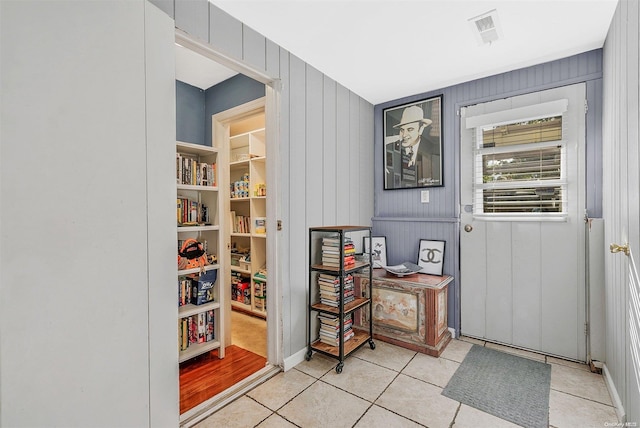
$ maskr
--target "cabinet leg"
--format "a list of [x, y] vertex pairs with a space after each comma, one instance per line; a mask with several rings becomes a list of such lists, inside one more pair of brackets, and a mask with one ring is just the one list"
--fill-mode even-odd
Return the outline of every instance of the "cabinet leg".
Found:
[[369, 343], [370, 349], [374, 350], [376, 347], [376, 346], [373, 340], [371, 339], [369, 339]]
[[308, 350], [305, 356], [306, 361], [310, 361], [310, 360], [312, 356], [312, 351], [310, 350]]

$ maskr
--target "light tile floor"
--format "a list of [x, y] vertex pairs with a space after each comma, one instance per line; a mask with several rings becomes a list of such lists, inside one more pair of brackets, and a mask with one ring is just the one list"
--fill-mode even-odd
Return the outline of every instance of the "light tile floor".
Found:
[[553, 428], [601, 428], [618, 422], [614, 409], [602, 376], [590, 372], [587, 366], [520, 350], [467, 338], [451, 341], [439, 359], [377, 340], [375, 351], [366, 346], [347, 358], [341, 375], [335, 372], [336, 360], [318, 354], [287, 372], [280, 373], [196, 425], [197, 428], [230, 427], [298, 427], [309, 428], [313, 427], [400, 428], [404, 427], [455, 428], [508, 428], [516, 425], [443, 396], [441, 392], [474, 343], [552, 364], [549, 418], [549, 426]]

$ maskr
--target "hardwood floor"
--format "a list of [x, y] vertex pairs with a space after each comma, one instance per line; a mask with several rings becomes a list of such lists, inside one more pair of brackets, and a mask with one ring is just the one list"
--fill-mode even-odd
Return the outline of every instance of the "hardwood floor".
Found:
[[191, 409], [265, 367], [266, 363], [266, 358], [231, 344], [225, 351], [225, 358], [219, 360], [217, 349], [211, 352], [180, 364], [180, 410], [181, 414]]

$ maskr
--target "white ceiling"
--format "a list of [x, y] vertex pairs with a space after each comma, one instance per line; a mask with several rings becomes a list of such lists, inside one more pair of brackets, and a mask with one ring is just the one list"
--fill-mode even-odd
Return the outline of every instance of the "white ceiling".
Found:
[[176, 79], [204, 90], [233, 76], [239, 74], [207, 58], [188, 49], [176, 44]]
[[[471, 80], [561, 58], [602, 47], [618, 0], [318, 0], [208, 0], [231, 15], [373, 104], [434, 90]], [[504, 38], [489, 45], [479, 45], [468, 20], [496, 8]]]

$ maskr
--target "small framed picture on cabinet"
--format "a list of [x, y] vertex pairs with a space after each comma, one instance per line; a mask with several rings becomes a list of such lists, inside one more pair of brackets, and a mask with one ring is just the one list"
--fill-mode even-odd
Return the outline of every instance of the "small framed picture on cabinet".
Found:
[[368, 255], [371, 251], [371, 256], [373, 268], [381, 268], [387, 265], [386, 242], [386, 236], [375, 236], [371, 238], [371, 244], [368, 237], [363, 237], [363, 244], [364, 254]]
[[419, 244], [418, 259], [417, 264], [422, 267], [421, 273], [441, 276], [443, 272], [443, 268], [445, 245], [445, 241], [421, 239]]

